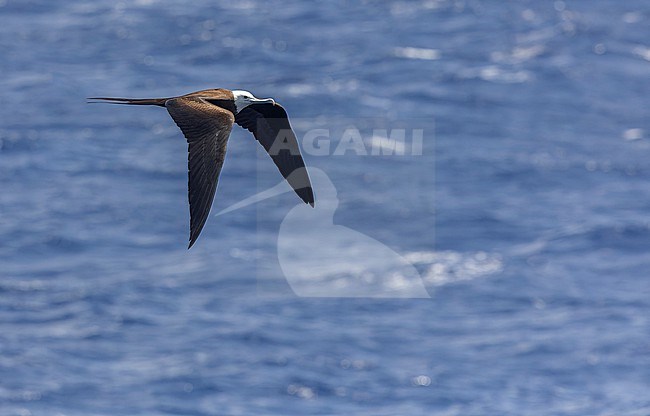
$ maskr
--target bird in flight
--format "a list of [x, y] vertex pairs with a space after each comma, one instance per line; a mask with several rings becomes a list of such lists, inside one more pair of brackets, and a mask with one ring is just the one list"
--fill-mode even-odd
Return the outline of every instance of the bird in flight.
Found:
[[299, 149], [298, 142], [289, 122], [285, 109], [270, 98], [260, 99], [253, 96], [250, 92], [241, 90], [209, 89], [169, 98], [137, 99], [101, 97], [87, 98], [93, 102], [102, 102], [133, 105], [149, 105], [165, 107], [174, 121], [183, 133], [188, 143], [188, 194], [190, 209], [190, 228], [189, 249], [195, 243], [207, 220], [215, 194], [219, 177], [225, 158], [228, 140], [234, 123], [250, 131], [271, 157], [282, 175], [305, 203], [314, 206], [314, 196], [309, 177]]

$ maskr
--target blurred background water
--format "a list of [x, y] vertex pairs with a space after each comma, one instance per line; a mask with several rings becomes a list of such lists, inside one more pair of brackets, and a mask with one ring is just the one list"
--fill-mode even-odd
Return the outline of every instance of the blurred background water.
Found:
[[[646, 1], [366, 1], [292, 2], [259, 0], [167, 2], [0, 0], [0, 415], [286, 415], [293, 414], [420, 415], [650, 415], [650, 220], [650, 117], [650, 7]], [[159, 97], [216, 87], [248, 89], [260, 97], [273, 96], [287, 108], [299, 137], [315, 125], [342, 129], [352, 120], [418, 125], [426, 131], [422, 156], [306, 155], [307, 164], [325, 170], [338, 190], [339, 205], [333, 221], [377, 239], [411, 261], [421, 274], [432, 299], [383, 299], [299, 298], [291, 292], [279, 266], [276, 247], [280, 222], [298, 201], [292, 193], [210, 220], [196, 246], [187, 252], [186, 142], [163, 109], [86, 105], [85, 96]], [[280, 181], [279, 174], [248, 133], [235, 127], [215, 204], [217, 211]], [[336, 244], [336, 234], [318, 236], [324, 246]]]

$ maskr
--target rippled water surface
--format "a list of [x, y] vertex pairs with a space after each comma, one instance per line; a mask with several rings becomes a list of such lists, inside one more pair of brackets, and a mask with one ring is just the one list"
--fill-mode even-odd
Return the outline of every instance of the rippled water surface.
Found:
[[[650, 7], [646, 1], [372, 1], [292, 2], [259, 0], [172, 2], [58, 1], [0, 0], [0, 378], [0, 415], [650, 415], [650, 121]], [[327, 154], [305, 153], [307, 164], [326, 173], [336, 190], [332, 228], [319, 228], [297, 214], [291, 233], [279, 238], [298, 199], [289, 192], [210, 219], [195, 247], [186, 251], [188, 229], [186, 143], [164, 109], [86, 105], [87, 96], [163, 97], [211, 87], [242, 88], [283, 103], [300, 138], [315, 127], [331, 129]], [[234, 128], [214, 207], [214, 213], [281, 181], [278, 172], [246, 131]], [[416, 127], [424, 132], [422, 154], [370, 156], [373, 128]], [[397, 299], [409, 279], [377, 262], [386, 259], [369, 240], [398, 255], [420, 276], [429, 299]], [[372, 286], [380, 278], [398, 288], [396, 298], [340, 298], [353, 284], [351, 275]], [[320, 297], [298, 297], [292, 290], [292, 275], [321, 285]], [[336, 152], [349, 125], [359, 127], [363, 146]]]

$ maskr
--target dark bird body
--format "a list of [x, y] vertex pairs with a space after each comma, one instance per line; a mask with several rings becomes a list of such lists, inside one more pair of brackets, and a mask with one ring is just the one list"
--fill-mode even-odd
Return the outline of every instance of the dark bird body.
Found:
[[269, 154], [283, 176], [302, 200], [310, 205], [314, 206], [314, 196], [309, 177], [301, 155], [296, 137], [291, 128], [286, 111], [272, 99], [257, 99], [248, 91], [220, 89], [212, 89], [199, 91], [176, 97], [166, 98], [140, 99], [97, 97], [88, 99], [118, 104], [139, 105], [151, 105], [165, 107], [188, 141], [188, 195], [190, 207], [190, 247], [195, 243], [207, 220], [215, 194], [219, 177], [225, 158], [228, 140], [234, 123], [250, 131]]

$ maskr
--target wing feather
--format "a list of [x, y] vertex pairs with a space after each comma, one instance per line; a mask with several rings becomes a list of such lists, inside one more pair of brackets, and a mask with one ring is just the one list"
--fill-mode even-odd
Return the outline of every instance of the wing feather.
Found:
[[207, 220], [216, 191], [219, 175], [225, 159], [228, 139], [234, 122], [234, 116], [230, 111], [207, 103], [198, 98], [190, 97], [181, 97], [167, 100], [165, 105], [172, 118], [181, 130], [188, 142], [188, 196], [190, 207], [190, 231], [189, 248], [195, 243]]
[[283, 107], [277, 104], [253, 104], [240, 111], [235, 118], [237, 124], [250, 131], [269, 154], [283, 176], [289, 183], [300, 198], [306, 203], [314, 206], [314, 197], [308, 173], [299, 149], [298, 142], [289, 122], [287, 114]]

